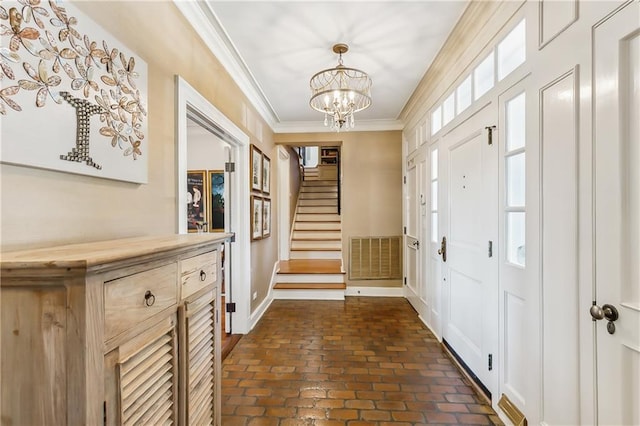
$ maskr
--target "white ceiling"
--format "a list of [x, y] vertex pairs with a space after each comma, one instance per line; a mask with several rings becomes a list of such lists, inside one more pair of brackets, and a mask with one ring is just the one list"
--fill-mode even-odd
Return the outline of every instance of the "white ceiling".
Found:
[[[348, 44], [350, 49], [343, 57], [345, 66], [361, 69], [372, 77], [372, 106], [356, 115], [356, 127], [383, 126], [385, 122], [391, 128], [411, 95], [467, 5], [467, 0], [445, 1], [311, 1], [214, 1], [199, 4], [198, 16], [183, 2], [175, 2], [220, 59], [221, 52], [228, 56], [221, 61], [253, 102], [261, 104], [257, 108], [275, 130], [300, 129], [321, 123], [323, 116], [309, 107], [309, 79], [315, 72], [336, 66], [338, 58], [331, 49], [334, 44], [340, 42]], [[225, 44], [216, 51], [212, 43]]]

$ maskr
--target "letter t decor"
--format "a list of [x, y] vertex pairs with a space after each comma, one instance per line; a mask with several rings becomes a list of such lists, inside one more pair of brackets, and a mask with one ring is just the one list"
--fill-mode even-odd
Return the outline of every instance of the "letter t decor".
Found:
[[95, 163], [89, 155], [90, 137], [90, 117], [97, 114], [101, 114], [106, 112], [101, 106], [93, 104], [83, 99], [75, 98], [67, 92], [62, 91], [60, 94], [66, 102], [76, 109], [76, 121], [77, 125], [76, 140], [76, 147], [66, 155], [60, 155], [61, 160], [76, 162], [80, 162], [84, 161], [86, 164], [99, 170], [103, 167]]

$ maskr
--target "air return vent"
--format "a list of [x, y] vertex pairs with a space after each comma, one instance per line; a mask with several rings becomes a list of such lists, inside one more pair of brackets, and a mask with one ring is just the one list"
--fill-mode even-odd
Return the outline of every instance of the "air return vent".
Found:
[[354, 280], [379, 280], [402, 279], [402, 236], [395, 236], [393, 237], [350, 237], [349, 279]]

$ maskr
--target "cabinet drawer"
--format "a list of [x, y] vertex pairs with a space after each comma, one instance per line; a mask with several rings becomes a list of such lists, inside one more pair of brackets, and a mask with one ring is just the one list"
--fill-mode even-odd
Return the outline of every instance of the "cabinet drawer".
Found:
[[193, 294], [203, 288], [216, 282], [217, 276], [217, 250], [211, 252], [185, 259], [181, 261], [181, 296], [183, 299]]
[[149, 318], [155, 314], [177, 303], [178, 298], [177, 287], [177, 263], [160, 267], [115, 280], [105, 283], [104, 307], [105, 313], [105, 340], [112, 338], [136, 324]]

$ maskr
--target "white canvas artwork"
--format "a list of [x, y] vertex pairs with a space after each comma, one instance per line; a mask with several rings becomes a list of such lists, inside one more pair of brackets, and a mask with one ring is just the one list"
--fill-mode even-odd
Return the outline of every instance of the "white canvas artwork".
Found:
[[147, 97], [147, 65], [117, 40], [117, 35], [113, 35], [98, 25], [68, 2], [30, 0], [17, 2], [4, 0], [0, 4], [0, 108], [1, 162], [138, 183], [146, 183], [148, 178]]

